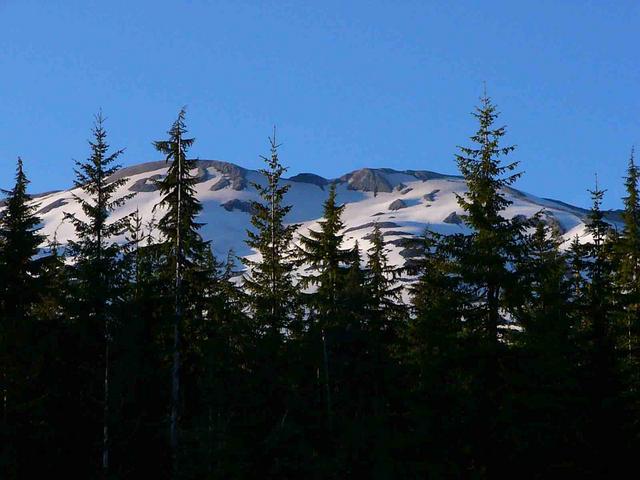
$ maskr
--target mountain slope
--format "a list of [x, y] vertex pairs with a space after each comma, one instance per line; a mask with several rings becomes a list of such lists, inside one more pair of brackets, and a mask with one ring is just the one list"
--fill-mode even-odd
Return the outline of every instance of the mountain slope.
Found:
[[[338, 201], [346, 203], [344, 216], [347, 246], [357, 241], [364, 250], [369, 246], [368, 238], [376, 221], [381, 226], [393, 264], [401, 264], [410, 253], [403, 245], [403, 238], [421, 234], [427, 228], [443, 233], [467, 231], [460, 218], [461, 211], [455, 197], [467, 189], [461, 177], [444, 175], [428, 171], [401, 171], [386, 169], [363, 169], [348, 173], [337, 179], [327, 179], [311, 173], [298, 174], [285, 181], [291, 186], [285, 202], [294, 205], [288, 221], [301, 224], [299, 230], [304, 233], [322, 217], [322, 205], [328, 194], [328, 184], [337, 182]], [[222, 258], [230, 248], [242, 256], [251, 254], [244, 242], [250, 224], [251, 200], [258, 200], [252, 183], [261, 183], [265, 180], [259, 172], [218, 160], [198, 160], [197, 165], [197, 194], [204, 207], [198, 221], [205, 224], [201, 232], [205, 238], [212, 241], [214, 252]], [[521, 216], [529, 217], [542, 210], [547, 221], [556, 225], [567, 240], [577, 236], [585, 239], [586, 210], [558, 201], [537, 197], [512, 188], [504, 192], [514, 203], [504, 212], [507, 217]], [[162, 212], [155, 207], [160, 197], [153, 181], [166, 174], [167, 166], [163, 160], [140, 164], [122, 169], [112, 179], [128, 177], [128, 181], [120, 189], [117, 196], [135, 192], [135, 196], [114, 213], [115, 218], [126, 216], [138, 209], [145, 222], [161, 216]], [[54, 234], [62, 245], [75, 236], [72, 225], [64, 220], [64, 212], [81, 213], [72, 195], [84, 195], [78, 188], [38, 195], [33, 202], [39, 205], [39, 214], [43, 221], [43, 233], [52, 238]], [[613, 224], [618, 222], [617, 214], [611, 212], [608, 217]]]

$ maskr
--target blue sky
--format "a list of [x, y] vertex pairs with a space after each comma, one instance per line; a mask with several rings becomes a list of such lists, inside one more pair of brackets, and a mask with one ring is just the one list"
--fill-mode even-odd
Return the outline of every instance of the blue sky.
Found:
[[508, 141], [518, 145], [515, 155], [525, 173], [517, 188], [587, 206], [595, 172], [607, 190], [606, 208], [621, 206], [622, 181], [631, 146], [640, 142], [640, 2], [634, 0], [476, 1], [385, 0], [345, 1], [63, 0], [0, 0], [0, 186], [10, 187], [17, 154], [23, 157], [34, 191], [68, 187], [72, 179], [73, 159], [85, 159], [92, 116], [102, 107], [113, 147], [126, 147], [123, 165], [159, 159], [150, 142], [162, 138], [181, 105], [187, 105], [189, 130], [198, 139], [192, 150], [194, 156], [227, 160], [253, 169], [261, 165], [259, 155], [268, 152], [267, 136], [275, 123], [283, 144], [281, 155], [291, 174], [310, 171], [330, 177], [364, 166], [455, 172], [456, 145], [465, 144], [476, 127], [470, 113], [482, 91], [483, 81], [502, 112], [501, 122], [508, 125]]

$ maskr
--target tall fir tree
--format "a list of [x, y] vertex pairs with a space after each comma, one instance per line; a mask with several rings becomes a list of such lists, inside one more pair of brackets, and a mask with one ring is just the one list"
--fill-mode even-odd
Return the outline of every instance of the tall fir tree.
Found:
[[338, 205], [336, 198], [336, 183], [330, 185], [328, 199], [324, 202], [323, 219], [319, 221], [319, 230], [309, 229], [308, 234], [299, 236], [299, 252], [302, 263], [311, 269], [311, 273], [302, 276], [300, 283], [305, 288], [311, 287], [315, 290], [309, 295], [312, 314], [320, 323], [320, 329], [342, 323], [340, 316], [343, 311], [344, 303], [341, 298], [344, 294], [344, 283], [350, 251], [342, 246], [344, 240], [342, 216], [346, 205]]
[[249, 270], [244, 280], [244, 287], [249, 295], [251, 312], [265, 334], [278, 338], [288, 328], [295, 313], [297, 301], [297, 289], [294, 285], [295, 252], [292, 247], [293, 235], [298, 225], [285, 223], [285, 218], [291, 209], [291, 205], [283, 205], [284, 198], [290, 186], [282, 183], [282, 175], [288, 170], [279, 162], [275, 132], [274, 127], [274, 133], [270, 140], [271, 154], [269, 158], [262, 157], [268, 166], [260, 171], [266, 180], [266, 184], [252, 183], [264, 203], [253, 201], [251, 221], [254, 230], [247, 230], [247, 245], [261, 256], [258, 260], [243, 258], [242, 262]]
[[373, 227], [370, 239], [371, 245], [367, 252], [367, 261], [365, 269], [365, 286], [368, 298], [367, 319], [370, 331], [382, 337], [386, 335], [395, 335], [394, 330], [398, 329], [398, 323], [402, 315], [402, 286], [398, 281], [401, 272], [399, 268], [392, 266], [389, 262], [382, 232], [377, 222]]
[[[619, 263], [617, 271], [617, 282], [621, 304], [621, 313], [618, 327], [621, 331], [619, 337], [621, 341], [619, 347], [625, 352], [623, 365], [630, 395], [640, 391], [640, 194], [638, 190], [638, 182], [640, 178], [640, 171], [635, 162], [634, 148], [632, 149], [629, 160], [625, 182], [626, 195], [623, 199], [624, 209], [622, 213], [623, 227], [616, 249], [617, 259]], [[640, 406], [640, 397], [638, 401]]]
[[506, 132], [506, 127], [494, 125], [499, 115], [496, 107], [485, 93], [473, 115], [478, 120], [479, 128], [470, 140], [476, 145], [472, 147], [459, 147], [461, 153], [456, 156], [458, 167], [465, 180], [467, 192], [457, 196], [459, 205], [464, 211], [463, 220], [472, 231], [461, 257], [465, 274], [465, 281], [475, 293], [477, 298], [471, 311], [466, 312], [468, 325], [489, 342], [496, 344], [499, 340], [499, 327], [503, 322], [502, 312], [509, 287], [514, 284], [514, 276], [507, 266], [514, 253], [514, 241], [522, 227], [519, 223], [508, 220], [503, 215], [504, 210], [512, 203], [506, 196], [504, 190], [514, 183], [522, 173], [513, 173], [519, 162], [503, 163], [502, 158], [514, 151], [515, 146], [501, 146], [501, 141]]
[[181, 407], [183, 400], [183, 353], [188, 346], [182, 345], [187, 325], [185, 316], [193, 321], [195, 314], [194, 304], [189, 301], [198, 297], [198, 286], [202, 287], [209, 273], [207, 263], [211, 254], [209, 242], [205, 242], [199, 233], [202, 224], [197, 222], [197, 217], [202, 208], [195, 191], [196, 179], [193, 171], [196, 167], [196, 160], [187, 158], [187, 152], [194, 142], [194, 138], [184, 138], [187, 131], [185, 121], [186, 111], [183, 107], [168, 132], [169, 139], [154, 142], [155, 148], [164, 155], [169, 166], [166, 176], [156, 182], [162, 198], [156, 207], [163, 209], [163, 215], [158, 223], [158, 228], [162, 236], [164, 273], [172, 285], [169, 290], [173, 297], [173, 333], [171, 379], [171, 402], [169, 428], [170, 445], [172, 453], [174, 474], [178, 475], [179, 445]]
[[128, 194], [116, 197], [118, 190], [127, 182], [127, 178], [110, 179], [120, 168], [116, 162], [124, 150], [108, 153], [109, 147], [102, 112], [96, 115], [92, 132], [93, 138], [89, 141], [91, 156], [84, 162], [76, 162], [74, 186], [82, 191], [82, 195], [74, 194], [74, 199], [81, 209], [82, 215], [75, 213], [65, 213], [65, 217], [74, 227], [77, 239], [69, 242], [70, 253], [75, 263], [75, 280], [78, 303], [77, 321], [86, 324], [84, 331], [88, 337], [102, 338], [102, 352], [100, 360], [103, 366], [102, 384], [102, 467], [105, 474], [109, 472], [110, 434], [110, 372], [111, 364], [110, 353], [115, 319], [112, 308], [122, 286], [118, 272], [120, 267], [118, 246], [114, 238], [124, 233], [127, 225], [127, 218], [110, 220], [111, 215], [134, 195]]
[[322, 365], [324, 384], [324, 399], [328, 427], [332, 424], [333, 411], [331, 399], [331, 371], [332, 351], [335, 347], [326, 343], [333, 343], [337, 331], [344, 329], [349, 318], [345, 316], [344, 301], [346, 273], [350, 252], [342, 246], [344, 236], [341, 232], [345, 228], [341, 217], [346, 206], [336, 203], [336, 186], [334, 182], [329, 188], [329, 195], [323, 206], [323, 219], [319, 221], [319, 230], [309, 230], [307, 235], [300, 235], [298, 251], [302, 265], [305, 265], [310, 272], [300, 278], [300, 285], [304, 288], [312, 288], [311, 293], [306, 294], [307, 299], [309, 324], [308, 333], [312, 345], [322, 343]]
[[605, 191], [599, 188], [597, 177], [595, 187], [591, 190], [592, 206], [587, 216], [586, 233], [591, 238], [583, 245], [585, 257], [584, 267], [585, 287], [581, 301], [580, 336], [581, 350], [580, 354], [581, 378], [585, 404], [583, 421], [585, 446], [583, 462], [586, 469], [594, 475], [605, 476], [614, 474], [619, 466], [624, 443], [620, 428], [622, 408], [620, 391], [621, 387], [617, 361], [615, 319], [618, 315], [619, 305], [615, 293], [615, 259], [613, 254], [612, 227], [606, 220], [601, 207]]
[[360, 356], [360, 376], [352, 381], [360, 387], [360, 394], [367, 398], [361, 413], [368, 420], [354, 423], [364, 437], [367, 449], [357, 448], [358, 456], [352, 460], [354, 464], [354, 471], [365, 477], [389, 478], [397, 467], [393, 448], [398, 439], [388, 433], [394, 431], [396, 427], [393, 420], [400, 402], [398, 396], [398, 379], [401, 373], [396, 360], [402, 328], [406, 323], [405, 310], [402, 300], [403, 285], [399, 280], [401, 269], [390, 264], [383, 234], [378, 223], [375, 223], [369, 240], [371, 245], [367, 250], [367, 259], [363, 273], [363, 284], [366, 297], [364, 315], [363, 335], [364, 355]]
[[507, 468], [507, 462], [496, 453], [508, 445], [503, 425], [510, 420], [498, 414], [508, 409], [509, 393], [499, 386], [507, 383], [505, 376], [511, 364], [506, 361], [507, 345], [503, 340], [504, 331], [501, 327], [507, 324], [511, 308], [521, 294], [518, 272], [511, 268], [521, 254], [522, 236], [525, 226], [524, 222], [506, 218], [503, 211], [512, 203], [504, 192], [522, 175], [514, 172], [518, 166], [518, 162], [505, 163], [502, 159], [514, 151], [515, 146], [502, 146], [507, 127], [494, 125], [500, 113], [485, 92], [473, 115], [478, 121], [478, 129], [471, 139], [474, 145], [470, 147], [459, 147], [460, 153], [456, 155], [458, 167], [466, 183], [467, 191], [457, 196], [458, 203], [464, 212], [462, 219], [471, 232], [460, 239], [455, 259], [468, 296], [463, 313], [465, 338], [468, 345], [464, 352], [471, 358], [476, 357], [470, 390], [473, 400], [471, 417], [474, 424], [469, 428], [477, 434], [471, 437], [470, 463], [490, 476], [497, 476]]
[[4, 316], [18, 322], [29, 313], [30, 307], [36, 302], [38, 295], [34, 292], [37, 262], [33, 260], [38, 251], [39, 245], [44, 241], [44, 237], [38, 233], [40, 220], [35, 213], [37, 207], [32, 204], [31, 197], [27, 192], [28, 180], [24, 172], [22, 159], [18, 158], [14, 186], [11, 190], [2, 190], [6, 197], [6, 207], [0, 219], [0, 265], [2, 276], [2, 299], [0, 303]]
[[0, 396], [2, 404], [0, 410], [0, 477], [18, 478], [28, 473], [19, 467], [28, 465], [25, 460], [29, 457], [30, 441], [35, 440], [28, 428], [29, 424], [39, 422], [32, 412], [37, 411], [40, 394], [32, 388], [38, 380], [39, 350], [35, 348], [38, 335], [34, 308], [39, 302], [41, 291], [39, 279], [40, 269], [35, 257], [44, 238], [38, 233], [40, 220], [36, 215], [31, 196], [27, 192], [28, 180], [24, 172], [22, 160], [18, 157], [14, 188], [2, 191], [6, 196], [5, 208], [0, 214]]
[[286, 457], [296, 454], [300, 442], [291, 440], [295, 430], [293, 415], [289, 415], [291, 404], [290, 372], [291, 368], [286, 359], [287, 341], [299, 327], [299, 293], [294, 281], [296, 254], [293, 244], [293, 238], [297, 225], [286, 223], [286, 217], [292, 207], [283, 203], [290, 186], [281, 180], [286, 169], [280, 162], [274, 128], [273, 136], [269, 138], [271, 153], [269, 157], [262, 157], [267, 167], [260, 170], [265, 182], [253, 182], [261, 201], [252, 202], [251, 222], [253, 229], [247, 231], [247, 245], [258, 254], [258, 258], [243, 258], [242, 262], [247, 268], [242, 285], [248, 300], [247, 309], [254, 325], [256, 344], [253, 361], [254, 369], [252, 380], [261, 386], [258, 393], [253, 400], [260, 413], [253, 418], [253, 429], [258, 438], [268, 438], [264, 446], [257, 448], [252, 456], [253, 468], [269, 472], [273, 477], [291, 475], [287, 470], [292, 460]]

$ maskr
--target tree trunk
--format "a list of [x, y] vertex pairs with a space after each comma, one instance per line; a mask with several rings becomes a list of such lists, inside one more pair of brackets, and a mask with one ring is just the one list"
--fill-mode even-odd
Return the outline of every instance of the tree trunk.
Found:
[[108, 332], [105, 336], [106, 343], [105, 348], [104, 384], [103, 415], [103, 437], [102, 460], [102, 467], [105, 478], [107, 477], [109, 468], [109, 383], [110, 375], [109, 368], [110, 356], [109, 339]]

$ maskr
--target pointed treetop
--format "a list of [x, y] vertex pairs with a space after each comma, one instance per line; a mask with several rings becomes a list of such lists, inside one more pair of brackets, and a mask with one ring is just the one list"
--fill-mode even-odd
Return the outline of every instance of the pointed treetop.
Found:
[[186, 106], [183, 106], [180, 110], [176, 119], [167, 133], [171, 135], [180, 136], [187, 132], [185, 120], [186, 116]]
[[[278, 151], [277, 153], [278, 148], [282, 146], [282, 144], [278, 144], [276, 138], [276, 127], [274, 124], [273, 129], [273, 135], [268, 137], [270, 148], [270, 158], [260, 155], [263, 160], [269, 164], [270, 168], [275, 169], [279, 166], [278, 155]], [[283, 168], [282, 171], [284, 172], [286, 169]]]
[[166, 162], [176, 160], [179, 154], [181, 160], [185, 158], [186, 151], [191, 147], [195, 140], [194, 138], [182, 138], [188, 131], [186, 124], [186, 107], [183, 106], [180, 110], [177, 117], [168, 131], [169, 140], [155, 141], [153, 143], [154, 147], [160, 152], [164, 154]]
[[[16, 181], [15, 186], [13, 192], [14, 196], [15, 194], [24, 195], [26, 192], [26, 187], [30, 182], [27, 178], [24, 172], [22, 159], [19, 155], [17, 158], [16, 174], [15, 177]], [[6, 191], [4, 193], [12, 193]]]
[[606, 192], [606, 190], [601, 190], [599, 186], [598, 178], [598, 174], [596, 173], [594, 174], [595, 180], [595, 185], [593, 190], [587, 190], [591, 195], [593, 202], [593, 210], [597, 211], [601, 211], [601, 206], [604, 195]]

